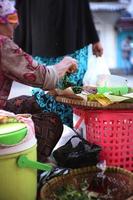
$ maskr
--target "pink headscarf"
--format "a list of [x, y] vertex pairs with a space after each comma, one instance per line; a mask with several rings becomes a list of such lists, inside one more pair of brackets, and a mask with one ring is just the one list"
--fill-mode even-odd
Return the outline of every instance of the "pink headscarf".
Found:
[[14, 3], [8, 0], [0, 0], [0, 23], [4, 24], [7, 23], [18, 23], [18, 18], [16, 10], [13, 4]]

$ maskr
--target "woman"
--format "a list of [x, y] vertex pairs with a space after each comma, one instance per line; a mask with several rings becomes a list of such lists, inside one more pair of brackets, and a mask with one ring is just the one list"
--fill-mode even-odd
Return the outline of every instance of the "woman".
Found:
[[[87, 68], [88, 49], [88, 45], [92, 43], [93, 54], [97, 56], [101, 56], [103, 52], [93, 21], [89, 5], [88, 4], [88, 0], [24, 0], [16, 0], [16, 7], [18, 11], [20, 21], [20, 25], [16, 31], [16, 35], [15, 39], [18, 44], [26, 51], [33, 55], [37, 61], [43, 64], [52, 65], [60, 61], [64, 55], [70, 55], [78, 60], [78, 71], [69, 77], [70, 81], [77, 85], [82, 85], [82, 80]], [[71, 127], [73, 126], [72, 115], [72, 111], [71, 107], [55, 101], [54, 97], [49, 96], [45, 95], [44, 91], [38, 89], [34, 89], [33, 92], [37, 101], [41, 108], [45, 111], [52, 111], [58, 113], [65, 124]], [[58, 87], [62, 87], [61, 82]]]
[[[7, 0], [0, 0], [0, 109], [4, 109], [16, 113], [31, 112], [29, 113], [34, 114], [40, 111], [39, 107], [36, 104], [33, 98], [31, 97], [25, 99], [21, 97], [14, 100], [7, 101], [13, 81], [17, 81], [21, 83], [35, 87], [39, 87], [46, 90], [50, 89], [55, 88], [60, 78], [64, 76], [66, 72], [70, 72], [70, 73], [75, 71], [77, 67], [76, 60], [69, 57], [65, 57], [61, 62], [53, 66], [47, 68], [43, 65], [39, 64], [30, 56], [24, 52], [14, 43], [12, 39], [14, 30], [18, 23], [18, 19], [16, 11], [11, 2]], [[41, 145], [37, 148], [41, 147], [41, 151], [45, 157], [49, 155], [53, 147], [57, 142], [61, 135], [62, 131], [62, 126], [59, 119], [54, 114], [50, 116], [50, 114], [46, 115], [42, 113], [37, 115], [33, 115], [33, 119], [35, 124], [35, 129], [37, 134], [38, 144], [42, 143], [42, 138], [45, 138], [49, 143], [45, 145], [46, 146], [42, 149]], [[46, 135], [43, 131], [47, 128], [43, 124], [47, 123], [52, 126], [53, 126], [52, 135]], [[60, 126], [59, 134], [57, 131], [57, 135], [53, 135], [56, 131], [54, 129], [58, 128], [58, 123]], [[44, 150], [47, 145], [46, 152]], [[53, 144], [50, 144], [51, 140]], [[53, 119], [50, 118], [53, 116]]]

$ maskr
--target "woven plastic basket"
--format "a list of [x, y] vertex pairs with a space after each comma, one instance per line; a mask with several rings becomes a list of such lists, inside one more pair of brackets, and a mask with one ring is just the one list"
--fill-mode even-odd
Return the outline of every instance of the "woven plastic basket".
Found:
[[[74, 184], [80, 183], [85, 179], [89, 180], [91, 182], [93, 178], [97, 171], [96, 167], [86, 167], [88, 168], [83, 168], [71, 170], [69, 174], [60, 176], [52, 179], [45, 184], [42, 188], [40, 194], [40, 200], [56, 200], [54, 197], [55, 192], [60, 188], [63, 186], [72, 185], [76, 185]], [[113, 200], [132, 200], [133, 198], [133, 174], [130, 172], [121, 168], [112, 167], [108, 167], [105, 173], [112, 181], [112, 184], [118, 185], [118, 189]], [[112, 185], [111, 186], [108, 187], [112, 187]]]
[[133, 171], [133, 103], [116, 103], [105, 107], [100, 104], [96, 102], [88, 102], [81, 100], [74, 99], [63, 97], [57, 97], [57, 101], [63, 102], [73, 106], [74, 110], [73, 110], [75, 114], [81, 117], [85, 121], [86, 133], [86, 137], [88, 141], [96, 144], [102, 147], [101, 155], [101, 159], [107, 161], [108, 166], [113, 166], [122, 167], [131, 171]]
[[86, 132], [86, 139], [90, 142], [94, 143], [100, 146], [101, 146], [102, 150], [100, 154], [100, 159], [102, 160], [106, 160], [108, 165], [109, 166], [113, 166], [122, 167], [131, 171], [133, 171], [133, 110], [90, 110], [74, 109], [74, 113], [75, 113], [82, 118], [84, 118], [85, 122]]

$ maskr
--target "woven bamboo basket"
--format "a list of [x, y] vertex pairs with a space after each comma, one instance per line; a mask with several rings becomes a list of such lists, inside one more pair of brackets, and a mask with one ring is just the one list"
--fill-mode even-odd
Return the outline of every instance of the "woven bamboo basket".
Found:
[[[98, 171], [96, 167], [85, 167], [87, 168], [83, 168], [75, 169], [71, 170], [69, 174], [56, 177], [47, 182], [42, 188], [40, 194], [40, 200], [55, 200], [54, 195], [55, 191], [63, 186], [72, 185], [79, 183], [86, 178], [91, 182], [94, 176]], [[133, 173], [130, 172], [121, 168], [115, 167], [108, 167], [105, 173], [107, 176], [112, 178], [111, 181], [112, 179], [114, 184], [115, 183], [117, 182], [119, 189], [117, 192], [117, 198], [116, 195], [114, 199], [111, 200], [133, 200]]]
[[84, 109], [88, 108], [89, 109], [104, 109], [102, 110], [106, 109], [111, 110], [109, 109], [113, 110], [114, 108], [114, 110], [119, 109], [117, 110], [122, 109], [133, 109], [133, 103], [121, 102], [122, 103], [118, 102], [120, 103], [114, 103], [107, 106], [104, 106], [97, 102], [96, 101], [88, 102], [84, 100], [71, 98], [61, 96], [57, 96], [56, 99], [59, 102], [71, 105], [72, 106]]

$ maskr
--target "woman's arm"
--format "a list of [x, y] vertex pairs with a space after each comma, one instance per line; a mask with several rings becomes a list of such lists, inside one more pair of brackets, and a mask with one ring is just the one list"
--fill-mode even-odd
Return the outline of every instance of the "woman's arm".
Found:
[[[5, 75], [11, 79], [22, 83], [28, 85], [35, 87], [39, 87], [46, 90], [47, 89], [51, 89], [55, 88], [58, 81], [60, 77], [64, 75], [66, 71], [68, 71], [72, 65], [73, 59], [70, 59], [68, 63], [61, 61], [63, 63], [60, 63], [54, 66], [46, 67], [37, 63], [32, 57], [24, 52], [11, 40], [7, 38], [5, 38], [1, 46], [1, 68]], [[63, 72], [62, 70], [63, 67]]]

